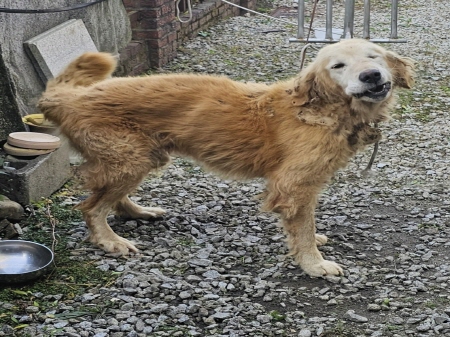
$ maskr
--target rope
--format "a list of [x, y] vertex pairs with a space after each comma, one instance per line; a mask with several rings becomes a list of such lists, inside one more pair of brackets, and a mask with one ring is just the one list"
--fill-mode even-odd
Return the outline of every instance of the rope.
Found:
[[180, 16], [180, 10], [179, 5], [181, 1], [182, 0], [176, 0], [176, 15], [178, 20], [182, 23], [187, 23], [191, 21], [193, 16], [191, 4], [191, 0], [187, 0], [188, 6], [188, 12], [189, 16], [187, 20], [183, 21]]
[[[372, 154], [369, 162], [367, 166], [363, 171], [362, 173], [365, 175], [368, 175], [371, 170], [373, 164], [378, 151], [379, 146], [379, 142], [376, 142], [374, 145], [373, 153]], [[376, 122], [374, 126], [376, 127], [378, 126], [378, 122], [377, 124]]]

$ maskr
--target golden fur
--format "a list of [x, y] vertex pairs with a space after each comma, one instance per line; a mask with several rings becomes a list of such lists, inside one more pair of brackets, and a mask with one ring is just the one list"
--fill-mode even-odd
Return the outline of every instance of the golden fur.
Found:
[[[364, 40], [354, 39], [323, 47], [317, 58], [295, 78], [270, 85], [235, 82], [225, 77], [188, 74], [153, 75], [144, 77], [110, 78], [116, 66], [114, 58], [106, 53], [86, 53], [71, 63], [62, 74], [50, 81], [39, 103], [39, 107], [47, 119], [59, 125], [61, 132], [85, 158], [84, 171], [86, 187], [92, 191], [91, 196], [79, 205], [90, 231], [90, 241], [108, 252], [130, 253], [138, 251], [131, 242], [115, 234], [105, 220], [111, 209], [120, 215], [135, 218], [151, 218], [165, 213], [163, 209], [137, 206], [128, 197], [150, 171], [158, 169], [169, 163], [171, 154], [191, 157], [209, 169], [229, 178], [244, 179], [260, 177], [267, 179], [267, 188], [263, 208], [280, 214], [291, 254], [307, 274], [314, 276], [343, 274], [339, 264], [323, 259], [316, 246], [327, 242], [325, 235], [315, 234], [314, 212], [319, 192], [338, 169], [344, 167], [352, 156], [366, 145], [378, 141], [381, 137], [380, 131], [368, 125], [386, 120], [394, 100], [393, 90], [399, 87], [410, 88], [413, 82], [413, 66], [412, 61]], [[381, 85], [381, 80], [392, 85]]]

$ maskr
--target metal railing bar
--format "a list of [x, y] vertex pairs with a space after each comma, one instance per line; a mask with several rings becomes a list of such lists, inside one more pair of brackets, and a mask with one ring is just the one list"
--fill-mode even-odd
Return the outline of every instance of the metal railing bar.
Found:
[[333, 39], [332, 30], [332, 14], [333, 14], [332, 10], [333, 4], [333, 0], [327, 0], [326, 5], [326, 31], [325, 38], [328, 39], [332, 40]]
[[343, 38], [353, 38], [354, 22], [354, 20], [355, 0], [346, 0], [345, 5], [344, 25], [344, 29]]
[[393, 39], [397, 39], [398, 37], [397, 29], [398, 11], [398, 0], [392, 0], [391, 7], [391, 33], [390, 38]]
[[364, 0], [364, 15], [363, 38], [365, 39], [370, 39], [370, 0]]
[[305, 35], [304, 31], [305, 11], [305, 5], [304, 0], [299, 0], [298, 3], [298, 27], [297, 38], [300, 39], [304, 39]]

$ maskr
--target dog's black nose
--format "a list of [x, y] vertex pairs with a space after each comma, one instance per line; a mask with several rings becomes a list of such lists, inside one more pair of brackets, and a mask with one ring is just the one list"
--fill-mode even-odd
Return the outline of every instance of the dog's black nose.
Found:
[[359, 78], [360, 81], [364, 83], [377, 83], [381, 78], [381, 74], [379, 70], [375, 69], [368, 69], [370, 70], [366, 70], [360, 73]]

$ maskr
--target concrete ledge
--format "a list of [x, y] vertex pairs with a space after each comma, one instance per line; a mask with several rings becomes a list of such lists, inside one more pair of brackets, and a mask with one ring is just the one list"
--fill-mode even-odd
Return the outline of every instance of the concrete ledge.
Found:
[[33, 159], [27, 159], [10, 156], [7, 156], [5, 160], [13, 170], [10, 169], [0, 168], [0, 189], [1, 193], [10, 199], [23, 205], [26, 205], [44, 198], [48, 197], [57, 190], [70, 178], [71, 174], [69, 159], [69, 149], [66, 143], [57, 150], [49, 154], [36, 157]]

